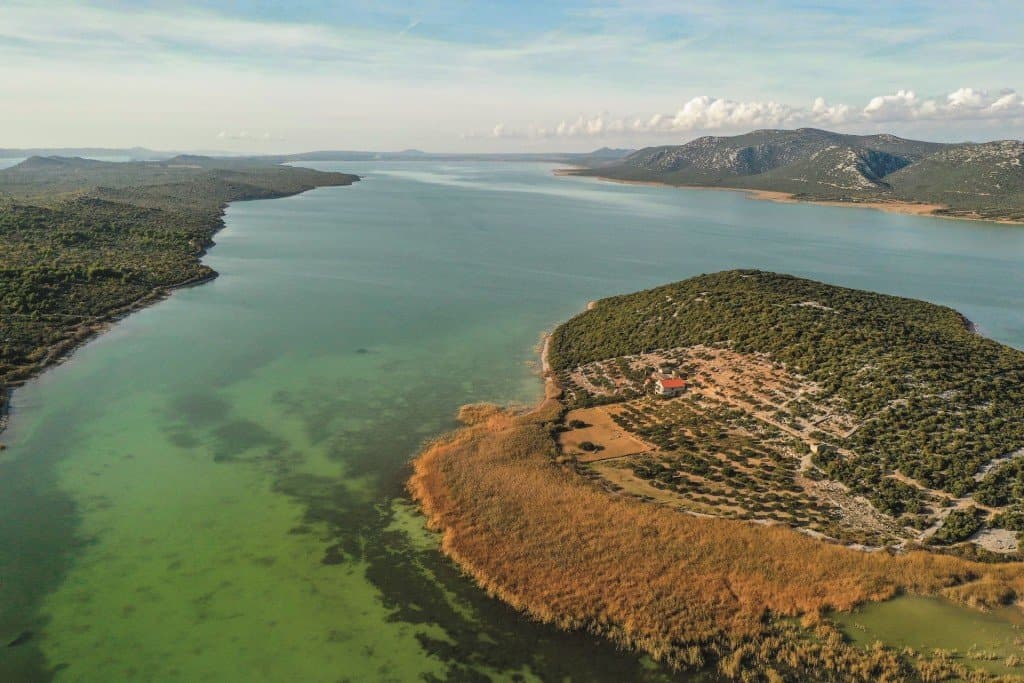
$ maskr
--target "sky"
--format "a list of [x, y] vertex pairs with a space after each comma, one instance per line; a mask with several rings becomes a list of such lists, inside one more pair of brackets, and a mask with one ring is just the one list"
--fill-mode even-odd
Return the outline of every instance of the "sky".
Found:
[[0, 147], [141, 146], [164, 150], [218, 150], [241, 153], [297, 152], [319, 149], [539, 152], [682, 143], [702, 135], [728, 135], [759, 128], [817, 127], [850, 132], [884, 132], [936, 140], [1024, 138], [1024, 3], [1019, 0], [752, 1], [668, 0], [415, 0], [408, 2], [349, 0], [85, 2], [2, 0], [0, 14]]

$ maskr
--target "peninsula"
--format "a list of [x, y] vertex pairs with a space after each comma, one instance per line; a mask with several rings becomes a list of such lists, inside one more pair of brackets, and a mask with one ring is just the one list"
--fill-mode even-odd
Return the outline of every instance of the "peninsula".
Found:
[[358, 176], [324, 172], [255, 160], [181, 155], [164, 161], [115, 163], [72, 157], [33, 157], [0, 172], [0, 243], [4, 256], [0, 268], [0, 428], [2, 432], [10, 390], [59, 360], [120, 316], [165, 297], [174, 288], [200, 283], [217, 275], [199, 261], [223, 224], [222, 215], [228, 202], [288, 196], [322, 186], [352, 184]]
[[792, 130], [759, 130], [736, 136], [704, 136], [682, 145], [644, 148], [618, 160], [581, 160], [582, 168], [564, 169], [561, 174], [597, 177], [614, 181], [745, 190], [752, 191], [757, 198], [861, 206], [946, 217], [1011, 222], [1024, 222], [1024, 141], [1016, 140], [947, 144], [904, 139], [890, 134], [851, 135], [810, 128]]
[[759, 271], [728, 271], [600, 301], [555, 330], [546, 344], [546, 398], [525, 415], [487, 405], [465, 406], [459, 415], [465, 427], [430, 444], [415, 461], [409, 489], [442, 537], [442, 549], [489, 593], [537, 619], [565, 628], [589, 630], [679, 668], [712, 669], [729, 678], [755, 672], [760, 680], [943, 680], [946, 676], [985, 680], [986, 674], [953, 657], [880, 647], [864, 650], [845, 641], [829, 614], [903, 593], [937, 595], [980, 609], [1012, 604], [1024, 596], [1024, 579], [1017, 535], [1024, 527], [1019, 495], [1024, 477], [1024, 353], [976, 335], [964, 317], [950, 308]]

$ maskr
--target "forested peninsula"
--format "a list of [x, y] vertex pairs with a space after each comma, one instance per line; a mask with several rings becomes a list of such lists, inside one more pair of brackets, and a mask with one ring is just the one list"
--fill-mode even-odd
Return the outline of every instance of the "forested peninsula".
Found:
[[[556, 329], [548, 338], [546, 399], [527, 414], [485, 405], [465, 406], [459, 415], [465, 427], [428, 445], [415, 461], [409, 489], [442, 539], [442, 549], [488, 592], [540, 621], [596, 633], [681, 669], [710, 669], [731, 680], [989, 680], [993, 677], [952, 653], [856, 647], [844, 638], [829, 615], [905, 593], [943, 597], [981, 610], [1015, 604], [1024, 596], [1024, 573], [1017, 535], [1024, 529], [1020, 490], [1024, 487], [1024, 353], [979, 336], [963, 316], [946, 307], [758, 271], [728, 271], [600, 301]], [[1013, 681], [1021, 661], [1010, 657], [1005, 664]]]
[[10, 390], [63, 357], [118, 318], [167, 295], [174, 288], [204, 282], [217, 274], [199, 261], [223, 225], [223, 213], [228, 202], [289, 196], [318, 187], [348, 185], [358, 180], [358, 176], [325, 172], [249, 159], [211, 158], [185, 155], [158, 162], [106, 162], [74, 157], [32, 157], [0, 173], [0, 416], [5, 416]]

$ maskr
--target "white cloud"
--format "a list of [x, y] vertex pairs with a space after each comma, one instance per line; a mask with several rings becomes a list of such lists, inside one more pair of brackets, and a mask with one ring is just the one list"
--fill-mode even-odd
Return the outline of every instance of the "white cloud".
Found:
[[217, 139], [222, 140], [266, 141], [280, 141], [284, 139], [274, 135], [268, 131], [258, 133], [245, 130], [234, 131], [222, 130], [217, 134]]
[[879, 96], [872, 99], [863, 111], [864, 118], [874, 121], [941, 121], [994, 120], [1013, 121], [1024, 117], [1024, 100], [1014, 90], [1005, 89], [995, 93], [963, 86], [942, 98], [921, 99], [913, 91], [901, 90], [894, 95]]
[[819, 97], [815, 99], [810, 111], [811, 117], [814, 123], [824, 125], [840, 125], [846, 122], [849, 118], [851, 114], [851, 107], [845, 104], [829, 105], [823, 97]]
[[885, 121], [895, 121], [913, 118], [923, 105], [918, 99], [915, 93], [909, 90], [900, 90], [892, 95], [883, 95], [872, 98], [862, 112], [865, 117], [876, 120]]
[[649, 115], [616, 118], [604, 113], [591, 117], [580, 116], [573, 120], [564, 120], [552, 127], [529, 126], [516, 130], [503, 123], [495, 127], [501, 129], [501, 137], [599, 137], [622, 133], [649, 134], [687, 133], [702, 131], [723, 131], [738, 132], [758, 128], [817, 126], [846, 126], [859, 124], [916, 121], [938, 121], [991, 120], [1011, 123], [1024, 121], [1024, 98], [1014, 90], [1004, 89], [996, 93], [964, 86], [940, 98], [921, 99], [913, 90], [899, 90], [895, 93], [873, 97], [862, 107], [846, 104], [830, 104], [822, 97], [817, 97], [809, 107], [793, 106], [771, 101], [736, 101], [704, 95], [692, 98], [674, 113], [656, 113]]
[[694, 97], [677, 111], [669, 124], [670, 130], [715, 130], [724, 128], [763, 127], [773, 127], [785, 125], [796, 115], [796, 110], [775, 102], [738, 102], [730, 100], [718, 99], [707, 96]]
[[651, 55], [635, 37], [540, 32], [526, 39], [505, 43], [447, 41], [420, 35], [422, 20], [412, 19], [398, 32], [385, 32], [355, 25], [244, 18], [183, 5], [179, 10], [111, 8], [57, 0], [47, 4], [16, 0], [0, 3], [0, 59], [49, 63], [71, 60], [105, 65], [124, 61], [133, 64], [150, 63], [231, 64], [243, 69], [288, 71], [300, 68], [336, 74], [339, 67], [371, 71], [374, 76], [400, 79], [486, 76], [569, 58], [595, 58], [610, 54]]

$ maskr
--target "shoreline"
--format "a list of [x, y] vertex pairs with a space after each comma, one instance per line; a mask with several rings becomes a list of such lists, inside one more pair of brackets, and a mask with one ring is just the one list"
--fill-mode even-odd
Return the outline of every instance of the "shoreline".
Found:
[[[46, 372], [71, 360], [77, 350], [106, 333], [118, 323], [133, 314], [167, 299], [177, 290], [203, 285], [216, 279], [220, 274], [213, 270], [210, 274], [194, 277], [178, 283], [155, 289], [143, 297], [103, 314], [80, 322], [68, 329], [66, 337], [49, 347], [43, 359], [35, 364], [18, 368], [16, 378], [5, 382], [3, 393], [0, 393], [0, 439], [8, 428], [12, 415], [12, 406], [14, 392], [42, 375]], [[0, 440], [0, 444], [6, 449], [10, 445]]]
[[688, 190], [706, 190], [744, 193], [749, 199], [788, 204], [806, 204], [837, 207], [872, 209], [888, 213], [929, 217], [951, 220], [981, 222], [1003, 225], [1024, 225], [1024, 221], [1005, 219], [994, 219], [964, 215], [951, 215], [937, 212], [948, 209], [948, 205], [923, 203], [899, 200], [867, 200], [863, 201], [821, 200], [798, 198], [796, 194], [782, 191], [720, 186], [680, 185], [657, 181], [620, 179], [596, 175], [581, 175], [575, 172], [581, 167], [565, 167], [553, 170], [553, 175], [561, 177], [571, 177], [592, 178], [599, 181], [618, 184], [673, 188]]
[[[528, 415], [534, 412], [540, 412], [549, 400], [561, 398], [562, 390], [557, 381], [550, 362], [549, 355], [553, 331], [543, 333], [539, 351], [541, 377], [543, 381], [542, 397], [534, 408], [524, 413]], [[581, 313], [592, 310], [597, 304], [598, 300], [590, 300]]]
[[66, 337], [50, 347], [42, 360], [31, 366], [23, 366], [17, 378], [6, 382], [3, 394], [0, 394], [0, 437], [8, 426], [11, 413], [10, 406], [14, 391], [37, 378], [47, 371], [68, 361], [78, 349], [109, 331], [112, 327], [132, 314], [162, 301], [172, 295], [175, 291], [201, 285], [216, 279], [220, 275], [215, 270], [208, 274], [194, 277], [179, 283], [156, 289], [142, 297], [101, 315], [80, 322], [68, 329]]
[[[355, 180], [344, 185], [323, 185], [270, 197], [242, 198], [225, 204], [221, 207], [209, 240], [196, 255], [196, 262], [210, 272], [185, 279], [180, 282], [155, 288], [144, 296], [69, 327], [61, 339], [48, 347], [45, 356], [34, 364], [20, 367], [13, 371], [13, 378], [4, 380], [0, 392], [0, 439], [8, 428], [12, 415], [12, 400], [15, 390], [38, 378], [48, 370], [69, 361], [77, 350], [106, 333], [115, 325], [132, 314], [163, 301], [179, 290], [203, 285], [216, 279], [220, 274], [202, 263], [209, 250], [216, 245], [212, 238], [226, 227], [224, 218], [227, 207], [235, 202], [282, 199], [325, 187], [347, 187], [361, 179], [357, 175]], [[0, 452], [5, 451], [10, 445], [0, 440]]]

